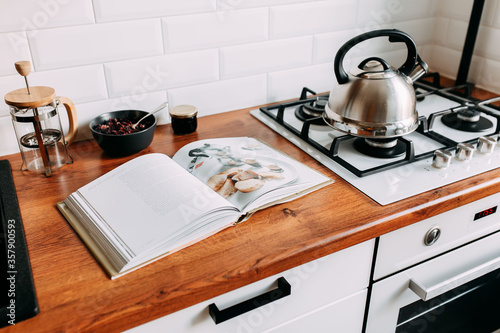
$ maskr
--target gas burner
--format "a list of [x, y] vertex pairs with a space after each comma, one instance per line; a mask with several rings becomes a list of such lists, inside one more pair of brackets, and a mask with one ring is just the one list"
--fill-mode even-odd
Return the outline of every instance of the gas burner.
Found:
[[405, 155], [406, 151], [406, 144], [397, 138], [375, 139], [361, 138], [357, 138], [353, 144], [354, 148], [359, 152], [368, 156], [380, 158], [392, 158], [401, 156]]
[[[419, 127], [411, 133], [396, 137], [355, 137], [333, 129], [329, 131], [312, 124], [323, 124], [322, 114], [329, 97], [325, 95], [318, 95], [307, 88], [303, 89], [300, 99], [292, 101], [260, 108], [264, 118], [256, 116], [266, 124], [277, 124], [279, 133], [298, 146], [305, 145], [307, 154], [310, 148], [315, 149], [311, 155], [318, 153], [323, 164], [332, 166], [333, 172], [339, 166], [355, 177], [363, 178], [392, 169], [424, 164], [433, 159], [436, 150], [451, 152], [456, 150], [458, 142], [475, 145], [480, 137], [500, 132], [500, 108], [490, 104], [500, 100], [500, 97], [479, 101], [455, 91], [459, 86], [444, 88], [429, 85], [423, 82], [413, 83], [419, 90], [418, 94], [426, 97], [424, 101], [419, 102]], [[452, 117], [456, 117], [452, 123], [475, 122], [480, 125], [467, 124], [471, 127], [490, 129], [488, 131], [474, 132], [451, 129], [438, 119]], [[477, 112], [459, 112], [472, 109]], [[308, 97], [308, 93], [312, 93], [315, 97]], [[297, 118], [307, 120], [297, 121]], [[461, 117], [459, 122], [457, 114]]]
[[325, 107], [328, 101], [328, 97], [317, 97], [315, 100], [308, 102], [297, 107], [295, 111], [295, 116], [299, 119], [303, 121], [308, 120], [314, 118], [319, 118], [315, 119], [310, 123], [317, 125], [326, 125], [322, 117], [325, 110]]
[[441, 119], [442, 123], [451, 128], [467, 132], [483, 132], [492, 129], [494, 125], [491, 121], [481, 116], [481, 112], [470, 108], [465, 109], [443, 115]]

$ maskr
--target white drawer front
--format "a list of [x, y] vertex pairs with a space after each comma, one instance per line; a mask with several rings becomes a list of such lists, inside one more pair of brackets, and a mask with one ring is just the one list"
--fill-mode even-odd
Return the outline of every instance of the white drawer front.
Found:
[[[368, 287], [374, 240], [370, 240], [352, 247], [251, 284], [158, 319], [130, 330], [129, 333], [150, 332], [236, 332], [262, 332], [321, 308], [340, 300]], [[222, 311], [227, 308], [277, 288], [276, 280], [283, 276], [291, 286], [291, 295], [279, 299], [216, 325], [210, 316], [208, 310], [208, 306], [213, 303]], [[330, 320], [331, 314], [326, 310], [318, 313], [325, 313], [325, 320]], [[341, 309], [348, 312], [336, 316], [348, 316], [352, 309]], [[364, 311], [364, 301], [362, 305], [359, 311]]]
[[353, 333], [358, 333], [362, 331], [362, 327], [366, 302], [367, 289], [364, 289], [348, 297], [327, 305], [288, 322], [266, 331], [263, 333], [293, 333], [316, 332], [330, 332]]
[[[451, 249], [500, 229], [500, 206], [493, 214], [474, 220], [475, 214], [500, 205], [500, 192], [493, 195], [422, 221], [406, 227], [381, 236], [377, 252], [377, 258], [375, 263], [374, 280], [376, 280]], [[429, 230], [437, 226], [441, 231], [440, 238], [431, 246], [424, 245], [424, 237]]]

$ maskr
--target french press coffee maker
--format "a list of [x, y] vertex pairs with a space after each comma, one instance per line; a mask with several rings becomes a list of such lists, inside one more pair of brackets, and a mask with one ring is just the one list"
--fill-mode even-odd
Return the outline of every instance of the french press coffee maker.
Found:
[[[27, 77], [31, 70], [31, 64], [27, 60], [14, 63], [19, 74], [25, 78], [26, 88], [17, 89], [5, 95], [5, 101], [9, 106], [12, 120], [23, 162], [21, 170], [28, 170], [45, 174], [46, 177], [51, 176], [53, 170], [67, 164], [74, 163], [68, 152], [67, 147], [75, 138], [78, 128], [77, 117], [75, 107], [72, 101], [65, 97], [56, 97], [55, 91], [52, 87], [41, 86], [29, 87]], [[68, 113], [69, 127], [68, 134], [64, 134], [57, 106], [62, 103]]]

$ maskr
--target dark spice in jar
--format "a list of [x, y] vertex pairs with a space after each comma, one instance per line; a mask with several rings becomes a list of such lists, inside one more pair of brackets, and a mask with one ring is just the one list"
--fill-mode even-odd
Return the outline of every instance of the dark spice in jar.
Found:
[[197, 115], [198, 111], [196, 107], [189, 105], [178, 105], [169, 110], [171, 120], [172, 128], [175, 134], [182, 135], [191, 133], [195, 131], [197, 127]]

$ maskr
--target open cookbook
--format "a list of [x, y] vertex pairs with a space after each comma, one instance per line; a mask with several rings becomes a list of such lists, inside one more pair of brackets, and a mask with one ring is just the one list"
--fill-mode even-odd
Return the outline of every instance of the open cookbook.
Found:
[[255, 211], [299, 197], [326, 185], [334, 181], [320, 173], [253, 138], [234, 138], [212, 139], [193, 142], [183, 147], [171, 158], [164, 154], [154, 153], [136, 157], [77, 190], [57, 205], [64, 216], [104, 268], [111, 278], [115, 278], [208, 237], [225, 228], [246, 220]]

